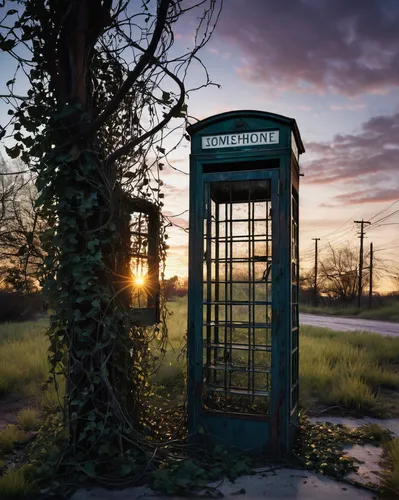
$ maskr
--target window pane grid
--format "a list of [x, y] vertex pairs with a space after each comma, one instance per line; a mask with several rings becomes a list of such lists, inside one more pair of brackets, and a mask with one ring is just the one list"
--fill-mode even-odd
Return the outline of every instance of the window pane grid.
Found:
[[297, 193], [293, 187], [291, 201], [292, 205], [291, 210], [291, 278], [292, 282], [291, 295], [292, 322], [291, 343], [291, 406], [291, 416], [294, 417], [297, 412], [299, 392], [298, 388], [299, 368], [299, 309], [298, 305], [299, 277], [299, 248], [298, 244], [299, 236], [299, 230], [298, 225], [299, 221], [298, 212], [298, 202]]
[[204, 299], [203, 308], [204, 386], [203, 403], [208, 410], [230, 412], [269, 414], [271, 393], [272, 349], [272, 286], [271, 279], [272, 249], [271, 190], [270, 180], [250, 181], [205, 184], [204, 257]]

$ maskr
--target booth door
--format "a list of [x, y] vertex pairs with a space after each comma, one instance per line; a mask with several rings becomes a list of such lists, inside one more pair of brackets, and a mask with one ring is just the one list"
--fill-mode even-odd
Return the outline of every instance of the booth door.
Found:
[[277, 207], [273, 207], [272, 199], [276, 200], [277, 180], [270, 178], [213, 182], [204, 182], [203, 303], [203, 383], [202, 406], [206, 412], [249, 416], [254, 415], [270, 418], [272, 410], [272, 378], [275, 329], [273, 322], [272, 307], [275, 290], [274, 282], [277, 275], [273, 250], [276, 254], [277, 214]]

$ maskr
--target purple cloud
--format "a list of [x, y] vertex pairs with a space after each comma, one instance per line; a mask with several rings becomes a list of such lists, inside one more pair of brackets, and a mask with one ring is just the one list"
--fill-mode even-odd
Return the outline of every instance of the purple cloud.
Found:
[[389, 202], [397, 200], [399, 195], [399, 189], [380, 189], [370, 188], [362, 190], [344, 193], [336, 196], [331, 199], [336, 203], [324, 203], [319, 206], [326, 207], [335, 207], [339, 204], [352, 205], [376, 203]]
[[298, 91], [323, 93], [329, 91], [352, 96], [367, 92], [385, 92], [399, 85], [399, 2], [394, 0], [294, 0], [279, 2], [269, 0], [229, 0], [225, 5], [214, 39], [220, 38], [239, 47], [245, 57], [238, 70], [241, 77], [252, 82], [273, 85], [279, 90], [294, 89]]
[[339, 194], [333, 200], [340, 203], [350, 204], [374, 203], [398, 199], [399, 193], [399, 167], [398, 163], [399, 145], [399, 113], [374, 117], [363, 124], [359, 133], [355, 134], [336, 135], [331, 142], [315, 142], [307, 143], [307, 151], [313, 159], [306, 161], [305, 157], [303, 163], [305, 174], [305, 183], [318, 185], [335, 184], [349, 190], [345, 193]]
[[363, 124], [358, 134], [336, 135], [330, 143], [324, 142], [313, 142], [307, 143], [307, 151], [316, 158], [308, 162], [304, 157], [305, 176], [308, 183], [317, 184], [323, 184], [340, 183], [350, 181], [356, 181], [360, 184], [367, 184], [388, 181], [392, 181], [395, 185], [399, 185], [398, 164], [399, 142], [399, 113], [374, 117]]

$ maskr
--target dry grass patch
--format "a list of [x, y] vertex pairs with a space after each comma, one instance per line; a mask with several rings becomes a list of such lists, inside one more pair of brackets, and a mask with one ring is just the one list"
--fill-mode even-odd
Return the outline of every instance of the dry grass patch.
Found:
[[34, 491], [35, 485], [33, 481], [27, 477], [27, 475], [23, 467], [19, 468], [13, 468], [6, 471], [0, 478], [0, 498], [3, 500], [16, 500], [31, 499]]
[[15, 393], [24, 396], [31, 396], [38, 391], [38, 387], [46, 380], [49, 370], [49, 366], [47, 358], [48, 340], [44, 333], [48, 323], [45, 319], [36, 322], [16, 323], [9, 323], [0, 325], [0, 396], [11, 393]]
[[26, 438], [25, 432], [21, 429], [14, 425], [9, 425], [3, 429], [0, 433], [0, 454], [8, 453], [12, 451], [15, 443], [23, 442]]
[[[388, 416], [384, 402], [389, 391], [391, 400], [399, 391], [399, 339], [370, 333], [350, 332], [338, 332], [327, 329], [303, 325], [300, 331], [300, 397], [302, 406], [308, 409], [314, 404], [326, 406], [338, 405], [365, 414]], [[58, 394], [53, 387], [43, 393], [39, 387], [46, 380], [49, 368], [47, 358], [48, 340], [44, 333], [48, 323], [46, 319], [35, 322], [4, 325], [0, 325], [0, 396], [13, 392], [26, 396], [36, 396], [41, 408], [52, 409], [59, 407], [62, 402], [65, 390], [64, 383], [60, 379]], [[187, 298], [183, 297], [167, 304], [172, 314], [168, 319], [169, 344], [161, 367], [153, 378], [159, 385], [172, 380], [184, 393], [185, 359], [181, 354], [187, 327]]]
[[[399, 338], [387, 337], [371, 333], [334, 331], [324, 328], [302, 325], [300, 331], [300, 400], [303, 407], [310, 409], [314, 404], [326, 406], [339, 406], [358, 413], [387, 417], [387, 407], [394, 409], [388, 399], [399, 391]], [[187, 308], [187, 301], [184, 296], [168, 304], [172, 314], [168, 321], [169, 338], [171, 339], [171, 346], [168, 350], [165, 360], [155, 379], [160, 382], [184, 375], [184, 364], [182, 358], [178, 356], [184, 344], [184, 336], [186, 332]]]
[[383, 490], [385, 498], [390, 498], [395, 499], [399, 498], [399, 438], [396, 438], [384, 444], [384, 464], [386, 468], [383, 477]]
[[370, 333], [348, 332], [336, 332], [328, 329], [302, 325], [300, 336], [300, 397], [302, 405], [308, 409], [316, 402], [326, 406], [338, 405], [349, 410], [353, 410], [363, 413], [380, 414], [386, 417], [384, 402], [384, 390], [388, 389], [398, 391], [399, 387], [399, 372], [397, 363], [399, 358], [399, 339]]
[[39, 428], [41, 422], [39, 413], [36, 409], [32, 408], [25, 408], [20, 411], [17, 416], [17, 423], [22, 429], [26, 431], [30, 431], [35, 430]]

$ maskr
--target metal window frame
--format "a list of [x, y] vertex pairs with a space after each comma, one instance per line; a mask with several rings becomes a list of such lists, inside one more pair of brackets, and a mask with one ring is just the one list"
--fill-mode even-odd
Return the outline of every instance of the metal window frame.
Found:
[[[148, 289], [147, 296], [147, 302], [145, 306], [139, 308], [131, 307], [132, 316], [135, 326], [143, 327], [157, 325], [160, 321], [160, 251], [159, 247], [160, 243], [160, 232], [161, 220], [159, 207], [150, 201], [139, 198], [131, 198], [131, 204], [130, 215], [137, 214], [144, 214], [148, 216], [148, 252], [147, 256], [148, 262], [148, 272], [146, 276], [146, 280]], [[130, 233], [131, 245], [133, 236]]]
[[[194, 175], [190, 178], [190, 190], [191, 194], [190, 205], [190, 242], [189, 311], [188, 339], [189, 359], [188, 367], [189, 377], [188, 397], [189, 419], [189, 429], [199, 428], [202, 422], [209, 429], [217, 429], [219, 424], [214, 423], [218, 420], [228, 419], [232, 421], [231, 429], [237, 428], [233, 432], [238, 432], [244, 421], [252, 422], [255, 430], [257, 426], [272, 439], [272, 435], [277, 435], [279, 422], [279, 401], [281, 389], [279, 376], [280, 366], [278, 355], [279, 347], [279, 306], [280, 302], [279, 279], [280, 260], [279, 213], [279, 169], [251, 170], [208, 173], [203, 174], [203, 165], [207, 163], [215, 163], [213, 156], [207, 161], [197, 157], [191, 161], [195, 161]], [[272, 303], [272, 316], [277, 319], [272, 323], [272, 373], [271, 404], [270, 416], [246, 414], [219, 414], [205, 410], [202, 406], [203, 380], [203, 348], [202, 319], [203, 309], [197, 305], [203, 303], [203, 263], [202, 258], [203, 254], [204, 230], [203, 225], [205, 208], [203, 204], [204, 187], [206, 183], [248, 180], [252, 181], [270, 179], [272, 183], [271, 194], [273, 211], [272, 216], [272, 232], [275, 236], [272, 242], [272, 280], [274, 284]], [[242, 155], [233, 162], [239, 167], [240, 162], [249, 162], [256, 159], [253, 155], [246, 156]], [[268, 157], [281, 160], [283, 155], [275, 154]], [[233, 158], [227, 158], [220, 163], [231, 163]]]

